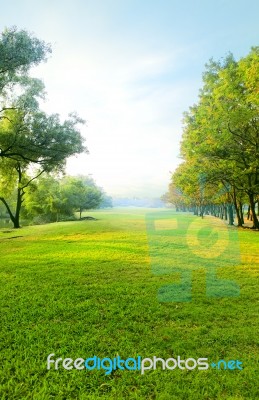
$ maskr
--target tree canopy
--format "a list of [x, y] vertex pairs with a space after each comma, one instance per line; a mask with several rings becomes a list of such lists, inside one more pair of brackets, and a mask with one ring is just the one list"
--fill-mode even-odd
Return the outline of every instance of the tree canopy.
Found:
[[51, 51], [50, 45], [40, 40], [24, 30], [18, 30], [17, 27], [7, 28], [1, 33], [0, 40], [0, 94], [7, 84], [13, 85], [19, 82], [21, 83], [31, 67], [37, 65], [41, 62], [46, 60]]
[[[259, 57], [259, 47], [253, 47], [248, 55], [236, 61], [231, 53], [219, 62], [210, 60], [203, 75], [203, 85], [199, 95], [199, 101], [184, 114], [184, 128], [181, 146], [181, 155], [184, 161], [172, 176], [172, 182], [182, 194], [194, 208], [198, 206], [202, 215], [205, 207], [215, 208], [226, 207], [230, 210], [231, 206], [235, 207], [239, 225], [243, 225], [243, 203], [249, 203], [254, 228], [259, 229], [259, 223], [255, 208], [259, 195]], [[203, 177], [203, 183], [201, 186], [201, 177]], [[232, 217], [230, 222], [234, 223]]]
[[63, 219], [74, 218], [74, 213], [78, 211], [80, 220], [83, 211], [93, 209], [99, 208], [105, 195], [102, 189], [98, 187], [94, 181], [88, 176], [79, 176], [75, 177], [69, 176], [65, 176], [61, 177], [54, 174], [43, 173], [29, 188], [24, 203], [23, 212], [23, 216], [29, 220], [36, 222], [56, 222]]

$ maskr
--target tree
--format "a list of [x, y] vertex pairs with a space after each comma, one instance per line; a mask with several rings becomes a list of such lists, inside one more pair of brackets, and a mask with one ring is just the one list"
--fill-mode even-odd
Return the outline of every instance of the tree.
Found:
[[28, 188], [25, 199], [22, 214], [25, 219], [29, 220], [45, 222], [58, 222], [62, 215], [71, 215], [71, 211], [68, 207], [66, 203], [66, 199], [62, 195], [60, 184], [60, 178], [54, 174], [43, 173], [40, 177], [31, 184]]
[[[48, 115], [40, 110], [38, 99], [44, 96], [44, 86], [41, 80], [29, 77], [28, 72], [30, 67], [44, 60], [50, 52], [50, 47], [25, 31], [19, 31], [15, 28], [3, 31], [0, 40], [0, 98], [1, 102], [0, 117], [0, 171], [6, 176], [12, 177], [9, 181], [13, 191], [16, 186], [16, 202], [13, 208], [7, 201], [6, 191], [0, 191], [0, 200], [6, 207], [15, 228], [20, 226], [19, 218], [22, 204], [24, 200], [25, 189], [38, 177], [44, 172], [63, 170], [67, 158], [72, 155], [88, 151], [83, 144], [84, 140], [77, 126], [85, 122], [74, 113], [71, 113], [63, 123], [57, 114]], [[4, 179], [2, 189], [7, 187]]]
[[96, 186], [94, 182], [91, 178], [80, 176], [82, 177], [65, 177], [61, 184], [61, 188], [63, 195], [67, 200], [70, 206], [73, 211], [79, 211], [79, 216], [81, 220], [83, 210], [86, 210], [98, 208], [101, 203], [103, 197], [103, 193], [101, 189]]
[[[44, 172], [63, 170], [67, 157], [87, 150], [83, 145], [84, 140], [79, 131], [77, 125], [85, 122], [72, 113], [62, 124], [57, 114], [49, 116], [42, 112], [38, 111], [33, 112], [15, 109], [6, 111], [7, 118], [0, 121], [0, 131], [2, 131], [2, 135], [0, 135], [0, 143], [6, 139], [12, 143], [15, 141], [16, 143], [8, 153], [8, 146], [6, 149], [8, 156], [4, 165], [4, 171], [10, 170], [9, 174], [16, 175], [15, 179], [17, 198], [14, 212], [12, 212], [4, 195], [0, 195], [0, 199], [5, 205], [15, 228], [20, 228], [19, 220], [21, 208], [26, 188], [38, 177]], [[34, 172], [32, 176], [32, 169]]]
[[[199, 96], [199, 102], [190, 108], [184, 118], [184, 129], [181, 147], [181, 154], [187, 165], [199, 165], [200, 172], [206, 175], [206, 186], [212, 185], [225, 188], [225, 195], [216, 201], [227, 201], [229, 209], [231, 214], [231, 203], [235, 206], [239, 225], [242, 225], [242, 202], [248, 199], [253, 217], [254, 228], [259, 228], [259, 224], [255, 209], [255, 205], [258, 199], [259, 189], [259, 120], [258, 116], [259, 106], [259, 100], [258, 96], [259, 90], [259, 47], [254, 47], [247, 56], [236, 62], [231, 53], [221, 62], [210, 61], [203, 76], [204, 84]], [[198, 175], [192, 184], [193, 188], [198, 184]], [[193, 174], [191, 169], [187, 175], [189, 180]]]
[[[48, 115], [40, 110], [38, 100], [42, 93], [43, 87], [40, 81], [28, 78], [26, 89], [22, 94], [12, 99], [12, 107], [6, 108], [3, 112], [0, 121], [0, 168], [2, 166], [2, 172], [16, 177], [13, 182], [15, 182], [17, 197], [14, 211], [13, 212], [5, 196], [0, 192], [0, 199], [5, 205], [15, 228], [20, 227], [19, 218], [25, 190], [31, 183], [35, 179], [45, 172], [60, 170], [64, 168], [67, 157], [87, 150], [83, 144], [84, 140], [77, 126], [85, 122], [75, 114], [70, 114], [68, 119], [61, 123], [58, 114]], [[8, 167], [11, 172], [7, 172]]]
[[[77, 177], [65, 176], [61, 178], [52, 174], [47, 174], [45, 173], [34, 182], [29, 189], [25, 201], [24, 214], [25, 218], [37, 218], [38, 216], [44, 221], [49, 222], [58, 221], [61, 219], [74, 216], [75, 212], [79, 211], [81, 220], [81, 213], [85, 210], [98, 208], [102, 200], [104, 191], [96, 186], [92, 178], [84, 177]], [[90, 185], [86, 183], [90, 181]]]
[[255, 210], [256, 199], [259, 192], [259, 155], [258, 151], [259, 141], [259, 126], [258, 122], [259, 100], [258, 98], [259, 86], [258, 78], [259, 74], [259, 47], [252, 49], [248, 56], [241, 59], [238, 63], [231, 54], [226, 58], [223, 64], [217, 63], [211, 61], [204, 76], [204, 80], [205, 84], [202, 93], [200, 105], [207, 116], [206, 120], [200, 124], [200, 129], [208, 135], [204, 142], [203, 146], [207, 147], [206, 156], [213, 160], [218, 160], [225, 168], [229, 177], [229, 182], [235, 190], [235, 192], [245, 192], [248, 198], [253, 216], [254, 228], [259, 228], [259, 224]]

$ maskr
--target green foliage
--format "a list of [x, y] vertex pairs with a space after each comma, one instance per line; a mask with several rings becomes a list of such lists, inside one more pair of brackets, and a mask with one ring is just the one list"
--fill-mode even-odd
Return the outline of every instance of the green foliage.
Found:
[[76, 177], [66, 176], [62, 178], [48, 174], [44, 174], [35, 181], [27, 191], [24, 203], [23, 217], [34, 221], [49, 222], [57, 221], [71, 217], [73, 217], [75, 212], [79, 212], [81, 217], [82, 212], [86, 210], [98, 208], [101, 203], [103, 196], [103, 191], [99, 188], [96, 185], [92, 178], [85, 176]]
[[198, 205], [202, 202], [200, 196], [200, 177], [205, 176], [203, 200], [207, 203], [215, 203], [216, 197], [221, 198], [217, 194], [223, 187], [225, 191], [224, 201], [231, 202], [236, 206], [238, 198], [249, 203], [253, 214], [254, 227], [259, 229], [259, 224], [255, 211], [255, 207], [259, 194], [259, 74], [259, 46], [251, 49], [250, 54], [236, 62], [232, 54], [230, 54], [220, 62], [210, 61], [206, 66], [206, 70], [203, 76], [203, 87], [200, 92], [198, 103], [191, 107], [184, 117], [184, 129], [181, 147], [181, 154], [184, 160], [183, 165], [178, 168], [172, 179], [174, 184], [180, 188], [192, 202]]
[[15, 27], [6, 29], [1, 33], [0, 40], [0, 93], [7, 84], [13, 84], [21, 81], [28, 72], [29, 68], [38, 64], [47, 59], [48, 54], [51, 53], [50, 45], [36, 38], [25, 30], [19, 30]]
[[14, 109], [5, 111], [0, 122], [0, 157], [12, 159], [21, 162], [27, 166], [31, 163], [37, 164], [42, 168], [47, 171], [63, 167], [67, 157], [87, 150], [83, 145], [84, 140], [77, 126], [85, 122], [75, 114], [70, 114], [68, 119], [61, 123], [58, 114], [49, 115], [39, 110], [31, 111], [27, 108], [23, 109], [15, 108]]
[[[25, 31], [18, 31], [14, 28], [4, 31], [0, 39], [0, 99], [2, 107], [0, 111], [0, 171], [3, 176], [0, 181], [0, 200], [5, 206], [15, 227], [19, 227], [19, 218], [26, 188], [38, 177], [44, 172], [58, 172], [64, 169], [67, 158], [76, 154], [88, 151], [84, 144], [84, 139], [78, 127], [86, 122], [75, 113], [71, 113], [65, 121], [61, 122], [58, 114], [48, 115], [39, 109], [39, 99], [44, 97], [44, 85], [42, 81], [29, 77], [28, 72], [30, 67], [37, 64], [45, 59], [50, 50], [49, 46], [30, 35]], [[13, 191], [13, 187], [16, 187], [17, 198], [15, 206], [10, 206], [8, 196]], [[55, 199], [53, 207], [58, 207]], [[5, 186], [8, 181], [8, 188]]]
[[98, 208], [101, 202], [102, 198], [102, 191], [96, 186], [92, 180], [87, 177], [76, 178], [74, 177], [65, 177], [61, 182], [61, 190], [64, 197], [71, 210], [75, 211], [79, 211], [81, 219], [81, 213], [85, 210]]

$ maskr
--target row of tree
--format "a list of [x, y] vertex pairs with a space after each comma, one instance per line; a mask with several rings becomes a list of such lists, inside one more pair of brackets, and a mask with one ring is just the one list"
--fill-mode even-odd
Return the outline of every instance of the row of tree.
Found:
[[[56, 186], [57, 190], [65, 191], [66, 184], [72, 186], [72, 178], [59, 182], [50, 175], [38, 180], [44, 174], [56, 174], [64, 172], [65, 163], [68, 157], [84, 152], [89, 152], [84, 144], [84, 139], [78, 127], [86, 122], [75, 113], [71, 113], [66, 120], [62, 121], [58, 114], [48, 115], [40, 109], [40, 100], [44, 98], [45, 94], [44, 84], [41, 80], [30, 77], [29, 72], [32, 67], [46, 60], [51, 52], [50, 46], [27, 32], [13, 28], [4, 30], [0, 37], [0, 201], [6, 208], [15, 228], [20, 227], [20, 217], [22, 206], [25, 202], [25, 193], [27, 192], [28, 199], [27, 204], [27, 213], [37, 209], [43, 210], [45, 206], [61, 214], [65, 211], [61, 207], [62, 200], [55, 200], [50, 196], [53, 206], [46, 205], [43, 200], [47, 197], [42, 194], [41, 187], [48, 183], [52, 189]], [[83, 192], [87, 199], [95, 189], [95, 199], [92, 204], [99, 204], [96, 199], [101, 191], [90, 182], [86, 183], [83, 179], [73, 180], [73, 185], [78, 188], [78, 197], [82, 197]], [[37, 190], [32, 190], [32, 184], [38, 179]], [[80, 207], [81, 199], [77, 205], [80, 212]], [[29, 212], [28, 204], [32, 205]]]
[[210, 60], [203, 75], [203, 86], [200, 92], [197, 104], [193, 105], [184, 115], [184, 128], [181, 146], [181, 155], [183, 161], [172, 175], [168, 193], [162, 198], [174, 204], [177, 208], [190, 209], [202, 216], [206, 212], [229, 219], [229, 223], [233, 225], [233, 210], [236, 214], [238, 226], [242, 226], [244, 222], [244, 204], [248, 205], [254, 229], [259, 229], [257, 209], [259, 198], [259, 47], [253, 47], [247, 56], [236, 61], [231, 53], [219, 62]]

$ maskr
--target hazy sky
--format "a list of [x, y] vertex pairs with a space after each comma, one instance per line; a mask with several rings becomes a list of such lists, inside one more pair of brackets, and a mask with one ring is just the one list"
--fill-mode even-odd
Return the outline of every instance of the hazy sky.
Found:
[[44, 105], [46, 111], [60, 114], [65, 117], [70, 111], [77, 111], [80, 116], [87, 120], [87, 125], [82, 131], [91, 155], [81, 155], [68, 161], [67, 172], [71, 174], [92, 174], [96, 181], [110, 194], [160, 196], [167, 188], [171, 172], [179, 163], [179, 149], [182, 113], [197, 100], [204, 65], [211, 57], [218, 59], [230, 51], [238, 58], [247, 54], [252, 46], [258, 45], [259, 29], [258, 19], [259, 11], [259, 0], [181, 0], [72, 0], [13, 0], [8, 2], [0, 0], [0, 29], [14, 25], [32, 31], [38, 37], [52, 44], [53, 54], [47, 63], [36, 68], [33, 73], [44, 80], [48, 94], [47, 101]]

